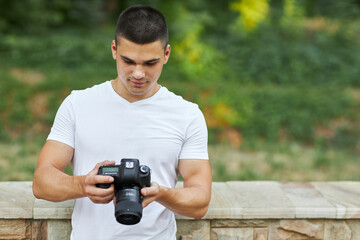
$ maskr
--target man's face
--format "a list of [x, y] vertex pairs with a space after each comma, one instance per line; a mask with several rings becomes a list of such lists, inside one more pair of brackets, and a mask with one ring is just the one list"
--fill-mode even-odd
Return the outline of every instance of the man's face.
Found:
[[116, 61], [118, 77], [115, 81], [115, 89], [119, 94], [127, 99], [138, 100], [152, 96], [158, 89], [157, 81], [162, 71], [163, 65], [167, 63], [170, 53], [170, 46], [168, 45], [165, 50], [160, 40], [146, 44], [140, 44], [134, 43], [124, 38], [120, 38], [117, 47], [114, 39], [111, 48], [113, 57]]

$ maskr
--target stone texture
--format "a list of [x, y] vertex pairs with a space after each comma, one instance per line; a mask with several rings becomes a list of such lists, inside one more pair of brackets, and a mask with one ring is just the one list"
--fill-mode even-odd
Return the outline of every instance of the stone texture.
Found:
[[279, 229], [289, 232], [292, 232], [304, 235], [304, 236], [318, 239], [322, 238], [324, 232], [323, 225], [323, 221], [319, 221], [299, 220], [281, 220], [280, 223]]
[[209, 240], [210, 238], [210, 221], [208, 220], [183, 220], [179, 219], [178, 221], [177, 219], [177, 239], [180, 240]]
[[61, 202], [51, 202], [39, 199], [36, 199], [34, 205], [33, 214], [33, 218], [36, 219], [71, 219], [72, 214], [75, 201], [74, 200], [70, 200]]
[[71, 229], [71, 222], [68, 220], [48, 220], [47, 227], [47, 240], [61, 240], [70, 239]]
[[335, 207], [337, 211], [336, 218], [341, 219], [360, 219], [360, 182], [315, 182], [313, 184], [326, 199]]
[[[281, 220], [279, 221], [273, 221], [269, 222], [268, 232], [269, 236], [268, 235], [268, 240], [323, 240], [322, 236], [319, 236], [319, 238], [312, 237], [305, 235], [300, 232], [295, 232], [289, 229], [284, 229], [281, 225]], [[291, 224], [291, 221], [298, 221], [296, 220], [289, 220], [288, 224], [287, 225]], [[284, 222], [283, 225], [284, 227]]]
[[228, 192], [228, 195], [235, 195], [236, 206], [242, 210], [244, 220], [245, 219], [265, 219], [276, 218], [274, 219], [283, 218], [295, 218], [295, 207], [285, 195], [280, 188], [279, 183], [275, 182], [266, 182], [259, 181], [255, 182], [227, 182], [230, 192]]
[[[204, 240], [213, 239], [232, 239], [273, 240], [360, 240], [360, 182], [326, 182], [304, 183], [252, 182], [223, 182], [213, 183], [212, 198], [209, 210], [204, 219], [200, 220], [195, 220], [176, 215], [178, 228], [177, 239], [181, 240], [198, 239]], [[32, 193], [31, 182], [0, 182], [0, 239], [69, 239], [71, 228], [70, 220], [74, 201], [68, 201], [56, 203], [35, 199]], [[182, 187], [181, 181], [176, 187]]]
[[210, 203], [209, 209], [205, 217], [207, 219], [223, 219], [225, 215], [227, 219], [243, 219], [242, 206], [237, 200], [236, 197], [233, 193], [233, 189], [230, 189], [228, 184], [224, 182], [214, 182], [212, 186], [212, 197]]
[[34, 240], [46, 240], [47, 234], [47, 221], [43, 221], [35, 220], [32, 223], [32, 230], [31, 239]]
[[31, 222], [27, 220], [0, 220], [0, 239], [7, 239], [5, 240], [14, 239], [30, 239], [31, 237]]
[[0, 182], [0, 218], [5, 219], [32, 218], [33, 207], [34, 201], [34, 197], [32, 193], [32, 182]]
[[292, 203], [295, 207], [296, 218], [335, 218], [337, 213], [336, 207], [329, 203], [315, 187], [310, 183], [295, 182], [293, 183], [284, 183], [280, 184], [280, 187], [288, 198]]
[[266, 221], [260, 220], [243, 220], [229, 219], [231, 220], [226, 219], [224, 220], [216, 219], [211, 221], [211, 227], [219, 227], [217, 228], [226, 227], [265, 227], [268, 225]]
[[327, 220], [329, 221], [325, 221], [324, 240], [351, 240], [352, 233], [350, 228], [346, 222], [341, 220], [336, 221], [332, 220]]
[[211, 230], [211, 240], [252, 240], [254, 239], [253, 234], [253, 228], [215, 228]]
[[266, 228], [254, 228], [253, 236], [253, 240], [267, 240], [268, 238], [268, 229]]
[[346, 222], [349, 227], [351, 231], [351, 240], [360, 240], [360, 220], [347, 220]]

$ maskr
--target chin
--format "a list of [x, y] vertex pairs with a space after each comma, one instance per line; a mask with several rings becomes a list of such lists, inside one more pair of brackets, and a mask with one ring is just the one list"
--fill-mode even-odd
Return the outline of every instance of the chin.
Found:
[[127, 90], [133, 95], [140, 96], [146, 94], [150, 89], [148, 88], [144, 89], [140, 89], [134, 88], [136, 89], [128, 87], [127, 86]]
[[145, 94], [147, 92], [140, 92], [128, 91], [133, 95], [140, 96]]

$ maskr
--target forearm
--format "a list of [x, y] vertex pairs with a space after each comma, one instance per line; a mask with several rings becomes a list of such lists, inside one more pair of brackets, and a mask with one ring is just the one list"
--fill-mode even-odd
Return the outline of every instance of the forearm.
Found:
[[48, 166], [43, 166], [35, 171], [33, 182], [33, 189], [34, 195], [38, 198], [56, 202], [65, 200], [78, 198], [86, 196], [84, 190], [83, 186], [84, 176], [71, 176], [51, 166], [52, 165], [46, 165]]
[[211, 193], [205, 188], [199, 185], [199, 186], [195, 185], [190, 187], [180, 188], [175, 188], [160, 187], [159, 197], [156, 202], [158, 202], [174, 212], [181, 215], [198, 219], [202, 218], [206, 213], [208, 209], [210, 198]]

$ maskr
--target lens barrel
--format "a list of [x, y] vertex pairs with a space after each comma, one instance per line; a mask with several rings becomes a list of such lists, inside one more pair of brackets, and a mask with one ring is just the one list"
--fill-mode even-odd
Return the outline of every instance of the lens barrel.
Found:
[[124, 187], [116, 192], [115, 218], [119, 223], [127, 225], [131, 225], [139, 223], [142, 217], [142, 210], [143, 210], [141, 202], [140, 188], [137, 186], [127, 186], [129, 187]]

